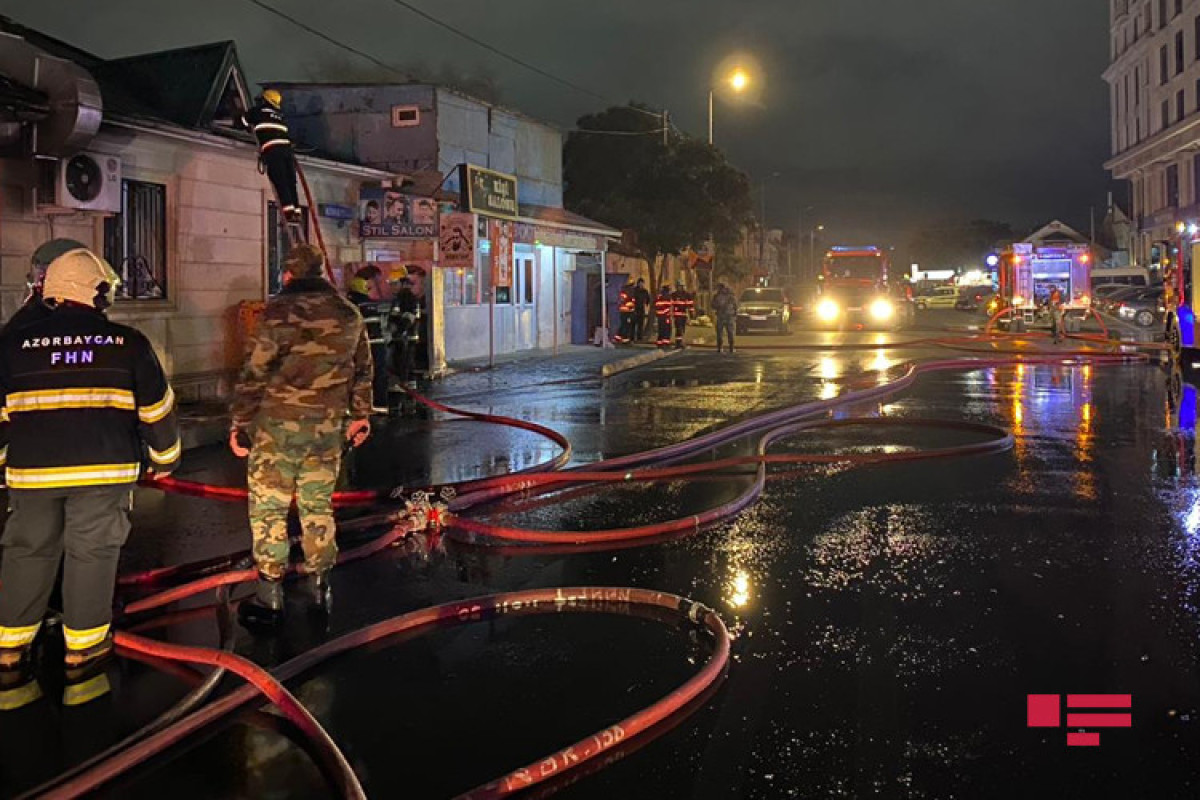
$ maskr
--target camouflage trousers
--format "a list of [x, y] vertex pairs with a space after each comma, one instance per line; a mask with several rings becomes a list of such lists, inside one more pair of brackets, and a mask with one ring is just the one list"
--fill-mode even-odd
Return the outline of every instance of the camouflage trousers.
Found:
[[260, 573], [271, 578], [281, 578], [287, 570], [289, 558], [288, 515], [294, 498], [302, 530], [302, 544], [307, 570], [320, 571], [331, 569], [337, 558], [336, 534], [332, 498], [339, 471], [344, 441], [344, 428], [341, 419], [316, 422], [267, 421], [256, 428], [248, 468], [249, 498], [249, 517], [253, 540], [253, 555]]

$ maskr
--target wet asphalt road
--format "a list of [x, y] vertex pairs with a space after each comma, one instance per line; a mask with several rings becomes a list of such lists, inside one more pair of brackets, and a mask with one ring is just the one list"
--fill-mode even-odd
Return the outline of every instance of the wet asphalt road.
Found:
[[[282, 637], [256, 641], [240, 632], [237, 650], [264, 664], [277, 663], [327, 638], [422, 606], [494, 591], [572, 585], [631, 585], [680, 593], [717, 608], [737, 637], [729, 677], [704, 707], [660, 738], [605, 769], [562, 788], [569, 798], [1078, 797], [1194, 797], [1200, 794], [1200, 485], [1194, 473], [1195, 393], [1186, 394], [1183, 412], [1168, 406], [1168, 374], [1158, 367], [996, 367], [926, 376], [910, 391], [838, 414], [929, 417], [994, 423], [1014, 432], [1016, 448], [1001, 455], [860, 469], [820, 468], [773, 479], [762, 501], [730, 524], [672, 542], [625, 550], [564, 555], [451, 546], [444, 552], [400, 548], [335, 572], [336, 608], [327, 628], [309, 621], [297, 604]], [[592, 732], [665, 694], [691, 675], [708, 646], [688, 631], [631, 616], [568, 615], [498, 619], [344, 657], [291, 685], [344, 749], [372, 797], [450, 797]], [[878, 383], [901, 373], [908, 358], [952, 358], [950, 350], [752, 350], [780, 340], [747, 337], [736, 357], [695, 349], [609, 380], [537, 385], [571, 376], [554, 364], [449, 380], [435, 392], [471, 409], [534, 419], [568, 435], [578, 464], [676, 441], [767, 410]], [[110, 669], [114, 692], [79, 709], [61, 708], [52, 670], [43, 679], [46, 699], [0, 717], [0, 788], [15, 795], [143, 724], [187, 691], [182, 681], [124, 660]], [[106, 794], [130, 798], [325, 797], [329, 793], [307, 755], [285, 735], [243, 717], [132, 774]], [[526, 466], [555, 453], [538, 439], [472, 423], [422, 420], [381, 432], [349, 476], [356, 486], [455, 480]], [[730, 476], [564, 497], [554, 503], [490, 511], [489, 518], [536, 527], [587, 529], [642, 523], [695, 512], [736, 496], [749, 479]], [[142, 492], [128, 569], [194, 559], [245, 548], [243, 508]], [[1065, 729], [1027, 729], [1024, 705], [1028, 694], [1132, 693], [1133, 728], [1104, 730], [1099, 748], [1067, 748]], [[937, 448], [971, 438], [955, 432], [846, 430], [798, 436], [772, 452]], [[234, 483], [238, 467], [216, 450], [191, 457], [188, 476]], [[216, 644], [215, 623], [205, 618], [167, 629], [169, 641]], [[874, 334], [800, 335], [786, 342], [876, 341]]]

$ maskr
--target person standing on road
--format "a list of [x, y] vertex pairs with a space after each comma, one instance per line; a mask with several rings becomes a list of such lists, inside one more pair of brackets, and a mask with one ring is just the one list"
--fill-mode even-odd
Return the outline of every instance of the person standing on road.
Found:
[[0, 338], [0, 464], [5, 465], [11, 512], [2, 535], [3, 559], [0, 569], [0, 669], [21, 669], [28, 661], [65, 550], [63, 629], [67, 670], [85, 669], [107, 657], [112, 649], [112, 604], [119, 555], [129, 533], [133, 490], [143, 471], [166, 476], [178, 465], [182, 450], [173, 392], [149, 340], [135, 329], [108, 321], [103, 312], [112, 305], [119, 279], [108, 263], [84, 247], [61, 254], [47, 268], [43, 293], [49, 314]]
[[1063, 301], [1063, 295], [1058, 287], [1054, 286], [1051, 290], [1047, 303], [1051, 318], [1051, 330], [1053, 343], [1057, 344], [1061, 342], [1063, 335], [1064, 314]]
[[238, 382], [232, 411], [231, 450], [240, 458], [248, 457], [249, 511], [254, 557], [259, 574], [255, 594], [240, 605], [239, 618], [250, 629], [274, 628], [283, 622], [284, 605], [282, 581], [288, 570], [289, 545], [287, 517], [294, 498], [300, 519], [309, 593], [316, 609], [327, 611], [330, 603], [329, 575], [337, 556], [332, 497], [346, 442], [357, 448], [370, 434], [373, 365], [365, 324], [357, 309], [323, 278], [324, 256], [315, 246], [298, 245], [287, 260], [284, 290], [267, 304]]
[[721, 352], [723, 341], [723, 334], [727, 335], [729, 343], [729, 352], [734, 353], [734, 337], [738, 303], [736, 298], [727, 286], [722, 283], [717, 285], [717, 291], [712, 300], [712, 304], [715, 317], [717, 353]]
[[636, 308], [635, 287], [632, 281], [628, 281], [622, 288], [619, 295], [618, 310], [620, 317], [619, 329], [613, 340], [619, 344], [632, 342], [635, 335], [635, 320]]
[[678, 282], [675, 291], [671, 296], [673, 307], [675, 347], [681, 350], [685, 345], [685, 335], [689, 317], [694, 307], [694, 298], [685, 288], [683, 282]]
[[666, 348], [670, 346], [672, 341], [672, 332], [674, 309], [674, 300], [669, 286], [664, 284], [660, 289], [655, 305], [655, 312], [657, 324], [657, 333], [656, 346], [660, 348]]
[[635, 307], [634, 341], [642, 341], [646, 338], [648, 331], [648, 321], [653, 299], [649, 291], [646, 287], [644, 279], [639, 278], [636, 283], [634, 293]]

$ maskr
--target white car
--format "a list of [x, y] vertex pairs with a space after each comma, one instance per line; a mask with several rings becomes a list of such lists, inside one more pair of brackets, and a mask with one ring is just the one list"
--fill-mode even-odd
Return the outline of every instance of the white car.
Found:
[[919, 310], [925, 310], [929, 308], [954, 308], [959, 300], [959, 290], [955, 287], [935, 287], [931, 294], [920, 295], [914, 299], [915, 307]]

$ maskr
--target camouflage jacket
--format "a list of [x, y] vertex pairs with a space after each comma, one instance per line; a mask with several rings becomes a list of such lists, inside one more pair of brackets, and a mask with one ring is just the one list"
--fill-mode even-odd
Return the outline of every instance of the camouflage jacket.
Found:
[[249, 348], [249, 354], [238, 381], [232, 411], [234, 427], [245, 429], [257, 420], [309, 422], [344, 418], [348, 411], [353, 419], [366, 419], [371, 412], [373, 366], [365, 325], [359, 311], [322, 278], [293, 279], [282, 292], [268, 303]]

